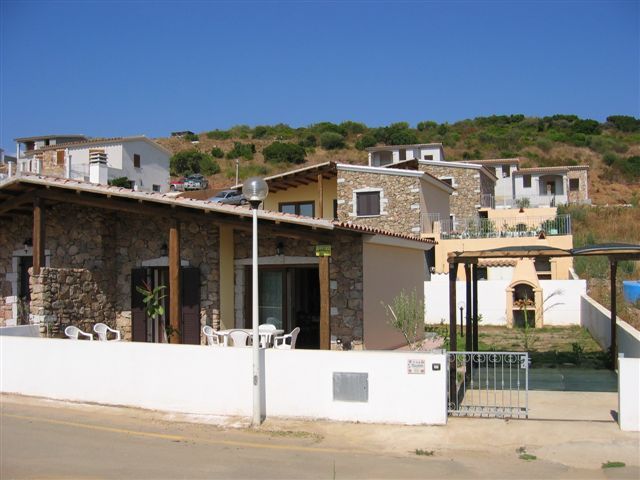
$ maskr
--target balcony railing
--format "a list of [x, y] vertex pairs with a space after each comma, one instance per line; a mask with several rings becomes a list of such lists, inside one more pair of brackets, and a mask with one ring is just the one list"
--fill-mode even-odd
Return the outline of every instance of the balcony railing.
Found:
[[568, 203], [568, 199], [567, 195], [561, 194], [553, 194], [549, 195], [521, 195], [515, 198], [504, 197], [495, 199], [495, 208], [524, 208], [531, 207], [529, 208], [542, 207], [553, 207], [566, 204]]
[[493, 194], [482, 194], [481, 197], [481, 207], [484, 208], [489, 208], [491, 209], [495, 208], [495, 198]]
[[514, 217], [490, 219], [476, 217], [467, 219], [443, 220], [434, 223], [433, 227], [434, 233], [440, 233], [440, 239], [491, 238], [530, 237], [538, 236], [543, 232], [547, 236], [571, 235], [571, 220], [569, 214], [562, 214], [552, 218], [546, 217], [532, 217], [518, 218]]

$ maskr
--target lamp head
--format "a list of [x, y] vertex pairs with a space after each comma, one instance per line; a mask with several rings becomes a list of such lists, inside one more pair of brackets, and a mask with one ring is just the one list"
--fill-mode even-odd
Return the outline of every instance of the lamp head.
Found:
[[461, 301], [459, 303], [458, 301], [458, 305], [457, 303], [459, 309], [461, 309], [465, 308], [465, 302]]
[[269, 190], [268, 186], [264, 179], [257, 177], [251, 177], [244, 182], [243, 185], [242, 192], [246, 200], [250, 202], [253, 208], [255, 208], [267, 197]]

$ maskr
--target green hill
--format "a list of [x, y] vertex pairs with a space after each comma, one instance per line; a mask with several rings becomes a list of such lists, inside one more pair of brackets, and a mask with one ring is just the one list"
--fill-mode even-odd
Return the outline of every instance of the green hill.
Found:
[[347, 121], [340, 123], [322, 122], [305, 127], [295, 128], [285, 124], [257, 126], [238, 125], [227, 130], [214, 130], [200, 133], [189, 138], [165, 138], [157, 140], [175, 153], [194, 150], [206, 154], [187, 168], [184, 161], [174, 167], [173, 174], [180, 175], [199, 168], [199, 163], [203, 164], [202, 173], [210, 174], [211, 185], [218, 188], [233, 184], [235, 179], [235, 164], [239, 161], [241, 179], [253, 175], [267, 175], [329, 160], [360, 164], [367, 163], [365, 148], [377, 145], [394, 145], [418, 143], [443, 143], [447, 160], [465, 160], [521, 157], [524, 167], [586, 164], [590, 165], [590, 196], [595, 204], [637, 203], [640, 199], [640, 119], [626, 116], [610, 116], [604, 123], [571, 115], [556, 115], [538, 118], [521, 115], [496, 115], [464, 120], [449, 124], [425, 121], [413, 126], [403, 122], [381, 127], [371, 127], [362, 123]]

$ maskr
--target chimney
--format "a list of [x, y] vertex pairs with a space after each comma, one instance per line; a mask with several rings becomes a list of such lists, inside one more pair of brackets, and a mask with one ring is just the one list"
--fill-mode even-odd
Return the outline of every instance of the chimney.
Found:
[[89, 150], [89, 175], [91, 183], [106, 185], [108, 182], [107, 154], [102, 150]]

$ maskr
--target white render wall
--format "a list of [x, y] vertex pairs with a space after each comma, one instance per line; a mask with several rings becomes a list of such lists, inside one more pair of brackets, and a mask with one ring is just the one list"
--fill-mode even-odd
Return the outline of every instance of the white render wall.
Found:
[[[109, 169], [109, 179], [120, 177], [125, 177], [136, 182], [140, 191], [152, 191], [152, 184], [160, 185], [160, 192], [165, 192], [169, 190], [169, 155], [165, 152], [142, 140], [138, 141], [129, 141], [118, 144], [94, 144], [90, 146], [68, 149], [71, 165], [71, 178], [89, 181], [89, 150], [103, 149], [107, 155], [107, 165]], [[133, 157], [136, 153], [141, 155], [141, 168], [133, 168]]]
[[[544, 310], [543, 319], [545, 325], [580, 325], [580, 296], [586, 293], [586, 280], [540, 280], [540, 285], [543, 290]], [[482, 317], [482, 325], [506, 325], [506, 290], [512, 280], [483, 280], [478, 282], [478, 310]], [[448, 324], [449, 312], [449, 287], [447, 275], [432, 275], [432, 281], [425, 282], [425, 297], [426, 323], [433, 324], [439, 323], [443, 320]], [[456, 287], [456, 305], [461, 301], [466, 302], [466, 283], [458, 280]], [[456, 306], [458, 315], [460, 310]], [[466, 306], [463, 314], [466, 315]], [[555, 291], [559, 293], [552, 296]]]
[[[218, 348], [195, 345], [176, 345], [121, 342], [76, 341], [65, 339], [42, 339], [0, 336], [0, 391], [65, 400], [129, 406], [185, 413], [200, 414], [252, 416], [252, 352], [250, 348]], [[445, 424], [447, 419], [445, 355], [407, 352], [350, 352], [301, 350], [285, 351], [264, 349], [266, 388], [264, 400], [266, 416], [321, 418], [350, 421], [413, 424]], [[333, 372], [368, 372], [368, 402], [333, 401]], [[407, 368], [408, 359], [425, 360], [425, 374], [409, 374]], [[432, 364], [440, 364], [440, 371], [432, 370]]]
[[[581, 297], [581, 325], [588, 329], [592, 336], [601, 347], [606, 350], [610, 347], [611, 341], [611, 325], [610, 318], [611, 314], [609, 310], [584, 293]], [[618, 347], [618, 352], [629, 358], [640, 358], [640, 332], [618, 317], [616, 322], [617, 328], [616, 332]]]
[[[131, 180], [134, 180], [141, 190], [146, 191], [152, 191], [152, 185], [160, 185], [160, 192], [167, 192], [169, 189], [169, 155], [155, 147], [144, 141], [132, 141], [123, 143], [122, 166], [123, 172], [121, 176], [125, 176]], [[134, 168], [133, 163], [133, 154], [141, 154], [141, 168]]]
[[619, 383], [618, 387], [619, 395], [619, 407], [618, 409], [620, 429], [624, 431], [640, 431], [640, 358], [626, 358], [622, 357], [618, 359], [618, 365]]

